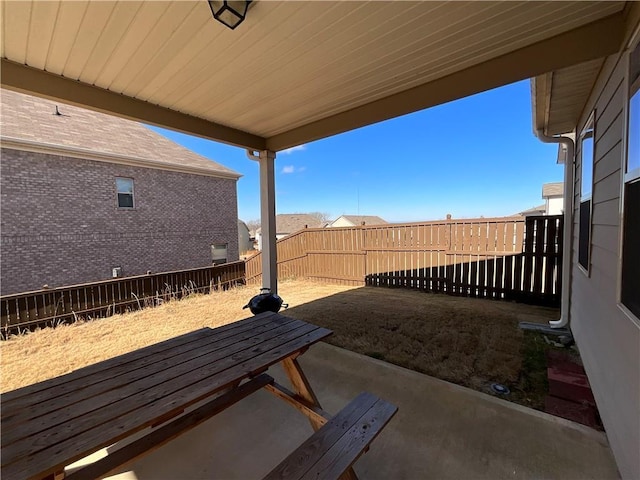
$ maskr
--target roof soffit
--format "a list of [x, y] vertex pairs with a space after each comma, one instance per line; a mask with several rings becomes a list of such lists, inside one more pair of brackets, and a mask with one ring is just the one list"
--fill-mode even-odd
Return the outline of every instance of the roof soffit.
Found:
[[[532, 78], [532, 94], [533, 120], [534, 127], [550, 136], [557, 135], [571, 135], [580, 121], [592, 91], [597, 87], [596, 82], [601, 73], [606, 71], [606, 55], [579, 64], [557, 69], [551, 72]], [[628, 45], [634, 32], [640, 28], [640, 2], [626, 2], [622, 15], [623, 21], [619, 30], [620, 38], [620, 47], [614, 53], [620, 54]], [[566, 152], [561, 152], [561, 145], [558, 155], [558, 164], [561, 160]]]
[[[336, 2], [330, 6], [304, 2], [256, 2], [242, 31], [232, 32], [217, 28], [206, 9], [206, 3], [161, 2], [55, 2], [45, 5], [38, 2], [2, 2], [4, 37], [2, 47], [2, 87], [28, 92], [192, 134], [258, 150], [266, 148], [279, 150], [421, 109], [616, 51], [625, 19], [624, 2], [470, 2], [403, 2], [401, 9], [393, 2]], [[87, 28], [98, 21], [99, 30]], [[285, 22], [273, 29], [275, 21]]]

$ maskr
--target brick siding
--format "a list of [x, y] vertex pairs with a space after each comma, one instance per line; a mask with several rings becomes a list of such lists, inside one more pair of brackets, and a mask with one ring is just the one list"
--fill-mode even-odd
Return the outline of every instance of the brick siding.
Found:
[[[39, 289], [45, 284], [51, 287], [109, 279], [112, 267], [120, 266], [125, 276], [146, 273], [193, 268], [211, 264], [211, 244], [228, 243], [228, 261], [238, 260], [237, 194], [235, 180], [196, 175], [72, 158], [3, 148], [1, 152], [0, 172], [1, 202], [1, 293], [6, 294]], [[117, 208], [115, 180], [117, 176], [134, 178], [134, 210]]]

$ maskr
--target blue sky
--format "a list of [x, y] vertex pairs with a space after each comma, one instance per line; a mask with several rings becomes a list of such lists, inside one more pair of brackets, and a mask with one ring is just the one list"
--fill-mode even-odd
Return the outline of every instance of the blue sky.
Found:
[[[305, 145], [278, 154], [276, 160], [276, 213], [325, 212], [333, 219], [343, 214], [378, 215], [390, 222], [414, 221], [443, 219], [449, 212], [455, 218], [505, 216], [542, 204], [541, 192], [543, 183], [563, 180], [563, 167], [556, 164], [557, 146], [540, 143], [532, 133], [530, 86], [527, 80]], [[259, 184], [257, 163], [247, 159], [243, 149], [160, 129], [153, 128], [171, 139], [242, 174], [238, 184], [238, 216], [245, 221], [259, 218]]]

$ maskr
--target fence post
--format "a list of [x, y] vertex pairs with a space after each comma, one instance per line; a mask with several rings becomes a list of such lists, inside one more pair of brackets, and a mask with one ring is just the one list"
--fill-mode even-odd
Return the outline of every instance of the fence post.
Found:
[[362, 281], [363, 285], [367, 285], [367, 278], [369, 274], [368, 267], [368, 254], [365, 243], [366, 239], [365, 227], [363, 224], [358, 231], [359, 235], [358, 238], [358, 250], [361, 255], [359, 255], [362, 260], [362, 267], [363, 277]]

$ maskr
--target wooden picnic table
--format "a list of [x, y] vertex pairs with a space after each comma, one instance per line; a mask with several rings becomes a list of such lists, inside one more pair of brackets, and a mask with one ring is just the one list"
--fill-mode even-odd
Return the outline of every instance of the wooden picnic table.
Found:
[[[332, 334], [330, 330], [274, 313], [268, 312], [215, 329], [205, 328], [83, 368], [62, 376], [2, 394], [0, 398], [1, 408], [2, 477], [10, 479], [64, 478], [64, 467], [149, 427], [159, 427], [150, 434], [94, 464], [71, 473], [67, 478], [90, 478], [105, 474], [151, 450], [216, 414], [240, 399], [263, 387], [294, 406], [307, 416], [316, 430], [326, 423], [329, 417], [320, 407], [296, 359], [310, 346]], [[265, 373], [268, 367], [278, 362], [282, 363], [294, 391], [277, 384]], [[198, 404], [196, 409], [186, 410]]]

